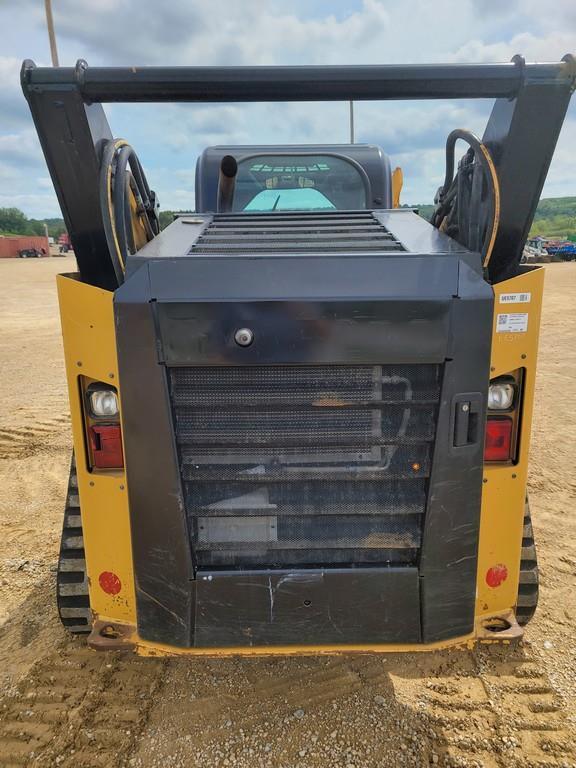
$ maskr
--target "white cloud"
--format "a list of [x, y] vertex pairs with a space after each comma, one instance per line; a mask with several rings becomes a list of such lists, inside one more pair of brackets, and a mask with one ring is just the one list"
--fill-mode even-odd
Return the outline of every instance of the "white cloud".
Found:
[[43, 163], [43, 157], [37, 136], [33, 128], [27, 127], [18, 133], [0, 135], [0, 157], [4, 157], [5, 161], [15, 166], [21, 167]]
[[543, 195], [548, 197], [572, 195], [576, 194], [576, 115], [565, 121], [550, 167]]
[[[5, 207], [16, 207], [25, 212], [33, 218], [52, 218], [61, 216], [61, 212], [55, 195], [51, 194], [36, 194], [32, 191], [27, 193], [17, 193], [7, 192], [4, 186], [0, 192], [0, 208]], [[0, 174], [0, 185], [2, 181], [2, 177]]]
[[[392, 22], [385, 5], [377, 0], [364, 0], [361, 10], [349, 13], [339, 20], [332, 13], [320, 19], [302, 19], [285, 10], [285, 4], [260, 0], [244, 0], [240, 3], [231, 3], [227, 0], [175, 0], [165, 4], [159, 13], [153, 3], [133, 0], [95, 3], [91, 0], [61, 0], [55, 8], [55, 21], [59, 35], [67, 39], [67, 48], [78, 48], [113, 62], [148, 64], [154, 63], [217, 64], [257, 64], [313, 62], [330, 63], [343, 58], [362, 56], [363, 46], [393, 36]], [[153, 16], [153, 24], [140, 23], [149, 13]]]
[[15, 57], [0, 56], [0, 133], [7, 132], [30, 124], [29, 111], [26, 103], [23, 97], [20, 85], [20, 73], [21, 61]]
[[476, 63], [487, 63], [497, 61], [509, 61], [513, 55], [521, 53], [528, 62], [552, 62], [559, 61], [564, 54], [576, 51], [576, 24], [571, 31], [561, 31], [557, 30], [541, 36], [528, 32], [516, 34], [508, 41], [493, 42], [487, 44], [478, 39], [470, 40], [459, 48], [455, 53], [450, 56], [450, 61]]
[[[173, 0], [160, 6], [149, 0], [53, 0], [61, 63], [71, 65], [80, 56], [92, 65], [147, 64], [189, 65], [342, 64], [508, 61], [514, 53], [523, 53], [528, 60], [559, 60], [564, 53], [576, 50], [576, 1], [558, 0], [551, 6], [535, 0], [435, 0], [385, 0], [334, 0], [333, 5], [305, 0], [305, 15], [279, 0], [194, 0]], [[151, 183], [157, 187], [164, 207], [189, 207], [193, 193], [193, 167], [197, 155], [207, 144], [346, 142], [348, 127], [347, 104], [221, 105], [108, 105], [107, 110], [114, 134], [129, 138], [142, 159]], [[46, 182], [46, 170], [19, 83], [20, 60], [31, 55], [46, 63], [48, 53], [42, 2], [22, 0], [14, 10], [0, 6], [0, 23], [12, 30], [0, 59], [0, 194], [19, 201], [28, 214], [41, 215], [55, 210]], [[414, 203], [430, 200], [444, 173], [443, 140], [453, 127], [467, 127], [481, 134], [489, 106], [486, 102], [385, 103], [356, 105], [357, 139], [381, 144], [405, 170], [405, 201]], [[576, 194], [576, 163], [576, 103], [562, 134], [546, 187], [546, 194]]]

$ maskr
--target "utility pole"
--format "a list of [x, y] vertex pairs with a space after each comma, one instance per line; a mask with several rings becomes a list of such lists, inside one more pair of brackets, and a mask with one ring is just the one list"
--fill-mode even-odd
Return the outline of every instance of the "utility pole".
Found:
[[350, 144], [354, 144], [354, 103], [352, 100], [350, 103]]
[[352, 100], [349, 102], [350, 118], [350, 143], [353, 144], [355, 143], [354, 132], [354, 103]]
[[54, 27], [51, 3], [51, 0], [45, 0], [45, 7], [46, 17], [52, 62], [53, 67], [58, 67], [59, 65], [57, 48]]

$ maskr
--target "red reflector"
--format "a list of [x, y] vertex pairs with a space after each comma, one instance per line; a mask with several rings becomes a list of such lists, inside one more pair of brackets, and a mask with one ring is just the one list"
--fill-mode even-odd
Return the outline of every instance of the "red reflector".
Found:
[[499, 587], [508, 577], [508, 571], [506, 565], [502, 564], [498, 564], [489, 568], [486, 574], [486, 581], [489, 586], [493, 588]]
[[121, 591], [122, 585], [118, 576], [112, 572], [102, 572], [99, 576], [99, 584], [102, 590], [107, 594], [116, 595]]
[[124, 466], [122, 449], [121, 430], [119, 425], [98, 425], [90, 427], [90, 438], [92, 453], [93, 466], [97, 468], [121, 468]]
[[484, 456], [485, 461], [508, 461], [511, 457], [512, 435], [512, 420], [507, 418], [492, 418], [488, 417], [486, 425], [485, 447]]

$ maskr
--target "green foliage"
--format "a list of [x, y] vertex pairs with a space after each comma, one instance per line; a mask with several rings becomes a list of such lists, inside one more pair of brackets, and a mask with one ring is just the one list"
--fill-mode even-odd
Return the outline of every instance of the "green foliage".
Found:
[[176, 216], [182, 214], [189, 214], [192, 212], [190, 210], [184, 211], [173, 211], [168, 210], [164, 211], [160, 211], [159, 218], [160, 229], [163, 230], [164, 229], [175, 220]]
[[171, 211], [166, 211], [162, 210], [159, 214], [159, 224], [161, 230], [165, 229], [169, 224], [173, 222], [174, 218], [174, 213]]
[[432, 214], [434, 210], [434, 205], [424, 204], [416, 206], [418, 210], [419, 215], [424, 218], [428, 221], [430, 221]]
[[45, 224], [48, 229], [48, 235], [57, 239], [60, 235], [66, 231], [63, 219], [59, 218], [41, 219], [43, 220], [32, 219], [28, 219], [23, 212], [16, 208], [0, 208], [0, 234], [11, 235], [33, 235], [41, 236], [45, 235]]
[[563, 217], [568, 217], [574, 219], [576, 216], [576, 197], [561, 197], [559, 198], [542, 199], [539, 204], [535, 216], [535, 221], [558, 216]]
[[0, 208], [0, 232], [3, 232], [15, 234], [33, 234], [28, 231], [28, 220], [24, 213], [22, 213], [18, 208]]
[[576, 237], [576, 197], [562, 197], [541, 200], [538, 206], [530, 233], [531, 236], [541, 235], [547, 237], [564, 239], [565, 238], [572, 239]]
[[48, 235], [56, 240], [57, 240], [60, 235], [66, 233], [66, 228], [62, 218], [46, 218], [48, 219], [36, 220], [30, 220], [35, 224], [42, 226], [42, 235], [44, 232], [44, 224], [46, 224], [48, 228]]

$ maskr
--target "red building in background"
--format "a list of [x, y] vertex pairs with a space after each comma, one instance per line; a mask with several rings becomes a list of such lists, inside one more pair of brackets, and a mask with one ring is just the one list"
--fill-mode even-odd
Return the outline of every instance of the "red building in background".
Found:
[[0, 236], [0, 258], [11, 258], [18, 257], [21, 251], [28, 250], [36, 250], [41, 256], [48, 256], [50, 252], [48, 240], [46, 236]]

